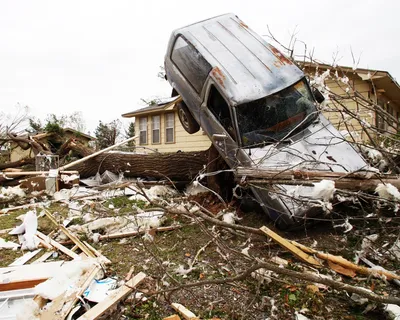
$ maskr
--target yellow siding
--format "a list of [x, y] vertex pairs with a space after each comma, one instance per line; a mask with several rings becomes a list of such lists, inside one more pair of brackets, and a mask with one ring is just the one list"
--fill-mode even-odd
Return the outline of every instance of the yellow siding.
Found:
[[[152, 153], [151, 149], [157, 150], [159, 152], [176, 152], [180, 150], [184, 152], [205, 150], [209, 148], [211, 144], [211, 142], [206, 134], [205, 135], [200, 128], [199, 132], [192, 134], [187, 133], [182, 126], [179, 120], [178, 116], [176, 112], [174, 112], [174, 135], [175, 143], [165, 143], [166, 138], [165, 125], [165, 114], [161, 114], [161, 143], [157, 144], [152, 144], [152, 130], [151, 119], [152, 115], [147, 116], [147, 139], [148, 143], [144, 146], [143, 144], [144, 150], [139, 143], [139, 137], [136, 144], [138, 147], [136, 152], [141, 152]], [[140, 134], [139, 125], [139, 117], [137, 117], [135, 121], [135, 131], [138, 135]]]
[[34, 156], [33, 152], [32, 151], [30, 147], [28, 150], [24, 150], [18, 146], [14, 148], [13, 148], [11, 152], [10, 159], [11, 162], [18, 161], [25, 158], [30, 158]]

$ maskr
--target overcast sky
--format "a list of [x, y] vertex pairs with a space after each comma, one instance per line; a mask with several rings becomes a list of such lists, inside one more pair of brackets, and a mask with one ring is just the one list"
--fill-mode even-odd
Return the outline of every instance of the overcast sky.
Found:
[[157, 78], [171, 31], [191, 23], [228, 12], [233, 12], [255, 31], [262, 35], [267, 34], [267, 25], [282, 43], [287, 44], [293, 31], [297, 30], [297, 38], [307, 43], [309, 50], [314, 48], [314, 57], [330, 64], [333, 54], [339, 50], [340, 64], [352, 66], [350, 46], [357, 58], [361, 55], [359, 67], [389, 71], [395, 78], [400, 79], [400, 65], [397, 58], [400, 54], [399, 25], [400, 1], [391, 0], [343, 1], [339, 0], [323, 1], [250, 1], [219, 0], [209, 1], [153, 1], [149, 0], [135, 1], [85, 1], [0, 0], [0, 111], [12, 112], [17, 104], [29, 106], [32, 115], [44, 119], [50, 112], [58, 115], [81, 111], [86, 122], [86, 128], [93, 133], [100, 119], [105, 122], [121, 118], [121, 114], [144, 106], [140, 99], [149, 99], [156, 96], [169, 96], [171, 90], [167, 82]]

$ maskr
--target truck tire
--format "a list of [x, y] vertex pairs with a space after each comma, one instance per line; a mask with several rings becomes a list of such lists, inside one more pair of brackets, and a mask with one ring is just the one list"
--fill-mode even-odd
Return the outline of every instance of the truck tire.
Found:
[[191, 134], [195, 133], [199, 131], [200, 127], [196, 120], [193, 117], [186, 105], [183, 101], [182, 101], [177, 104], [178, 116], [181, 123], [184, 129], [190, 134]]

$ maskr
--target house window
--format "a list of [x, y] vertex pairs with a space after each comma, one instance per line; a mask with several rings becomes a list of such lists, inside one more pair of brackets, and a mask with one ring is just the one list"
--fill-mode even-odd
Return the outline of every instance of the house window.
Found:
[[201, 55], [193, 45], [181, 36], [179, 36], [175, 42], [173, 50], [171, 55], [171, 59], [183, 75], [199, 94], [202, 90], [203, 86], [212, 68], [205, 58]]
[[166, 114], [165, 115], [165, 142], [168, 143], [173, 143], [174, 141], [174, 113], [168, 113]]
[[[377, 129], [381, 132], [385, 131], [386, 127], [386, 121], [384, 116], [383, 115], [383, 111], [382, 113], [376, 112], [376, 125]], [[378, 100], [378, 104], [381, 108], [382, 110], [386, 111], [385, 105], [383, 101], [382, 100]]]
[[139, 141], [141, 145], [146, 144], [147, 144], [147, 117], [144, 117], [139, 119], [139, 125], [140, 137], [140, 141]]
[[152, 116], [152, 143], [155, 144], [159, 144], [160, 142], [160, 115], [156, 115], [158, 116]]

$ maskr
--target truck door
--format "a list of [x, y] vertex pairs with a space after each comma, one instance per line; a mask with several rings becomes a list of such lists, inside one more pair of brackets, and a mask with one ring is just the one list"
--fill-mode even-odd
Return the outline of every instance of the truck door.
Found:
[[224, 98], [210, 78], [206, 87], [205, 98], [201, 108], [200, 124], [202, 128], [207, 134], [218, 151], [231, 168], [237, 164], [236, 154], [238, 150], [237, 133], [234, 124], [233, 124], [231, 111], [229, 106]]

